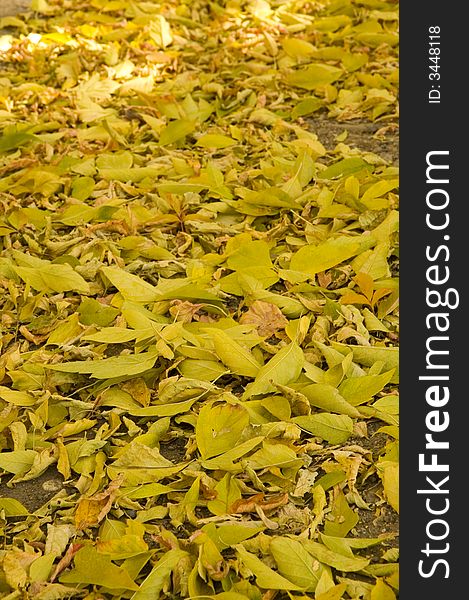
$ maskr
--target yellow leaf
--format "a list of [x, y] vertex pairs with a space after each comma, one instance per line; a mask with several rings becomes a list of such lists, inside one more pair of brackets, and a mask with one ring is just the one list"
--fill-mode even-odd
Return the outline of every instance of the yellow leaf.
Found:
[[200, 146], [206, 148], [217, 148], [215, 149], [225, 148], [236, 144], [236, 141], [229, 137], [224, 135], [216, 134], [206, 134], [199, 138], [195, 146]]
[[374, 587], [371, 592], [370, 600], [396, 600], [395, 594], [391, 587], [388, 586], [382, 579], [378, 579]]
[[282, 43], [283, 48], [288, 55], [295, 58], [299, 57], [301, 58], [311, 56], [315, 51], [315, 47], [310, 43], [304, 40], [296, 38], [286, 38]]
[[308, 66], [307, 68], [292, 72], [286, 76], [287, 83], [295, 87], [299, 87], [303, 89], [312, 90], [324, 85], [332, 83], [338, 79], [342, 74], [342, 69], [325, 64], [316, 63]]
[[378, 469], [378, 473], [383, 482], [385, 496], [389, 504], [399, 513], [399, 463], [392, 461], [379, 461], [377, 465]]
[[332, 587], [325, 592], [315, 595], [315, 600], [341, 600], [346, 589], [346, 583], [342, 583]]

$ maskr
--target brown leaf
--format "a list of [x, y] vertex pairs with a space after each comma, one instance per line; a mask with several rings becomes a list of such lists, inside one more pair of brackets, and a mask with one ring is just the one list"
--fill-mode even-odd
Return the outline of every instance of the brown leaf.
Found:
[[204, 499], [208, 500], [212, 500], [216, 499], [218, 495], [217, 491], [209, 487], [201, 481], [200, 485], [200, 489], [203, 495]]
[[197, 313], [203, 306], [202, 304], [198, 304], [192, 303], [188, 301], [182, 301], [178, 299], [171, 301], [171, 306], [169, 310], [170, 314], [178, 321], [182, 321], [184, 323], [189, 323], [197, 319]]
[[141, 377], [129, 380], [121, 384], [121, 389], [128, 393], [133, 399], [144, 407], [148, 406], [150, 403], [150, 391], [148, 387], [143, 379]]
[[218, 581], [225, 579], [228, 574], [230, 568], [228, 564], [223, 560], [219, 560], [214, 566], [208, 563], [204, 564], [208, 574], [213, 580]]
[[71, 543], [62, 559], [60, 560], [50, 578], [50, 582], [54, 582], [60, 573], [69, 566], [73, 559], [75, 555], [85, 544], [83, 543]]
[[257, 512], [258, 507], [267, 512], [271, 512], [288, 503], [288, 493], [278, 494], [267, 499], [264, 498], [264, 493], [259, 493], [245, 499], [242, 498], [235, 501], [230, 508], [230, 513], [244, 513]]
[[114, 480], [105, 491], [96, 494], [88, 498], [82, 498], [79, 500], [75, 514], [75, 525], [78, 530], [82, 530], [88, 527], [97, 526], [104, 518], [110, 510], [115, 497], [120, 486], [123, 480], [123, 475]]
[[23, 336], [26, 340], [32, 343], [37, 346], [44, 342], [48, 337], [48, 334], [40, 336], [37, 336], [32, 333], [31, 333], [24, 325], [19, 327], [19, 331]]
[[125, 221], [121, 220], [110, 220], [103, 223], [94, 224], [87, 227], [87, 232], [103, 231], [111, 233], [118, 233], [122, 235], [129, 235], [131, 232], [128, 225]]
[[256, 300], [250, 307], [247, 312], [242, 315], [240, 319], [240, 324], [250, 324], [254, 325], [261, 336], [270, 337], [279, 330], [284, 329], [288, 322], [288, 321], [277, 306], [273, 304], [259, 300]]

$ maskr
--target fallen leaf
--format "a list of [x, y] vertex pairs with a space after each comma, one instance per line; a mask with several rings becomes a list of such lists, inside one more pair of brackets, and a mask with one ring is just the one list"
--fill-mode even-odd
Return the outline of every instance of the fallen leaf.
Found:
[[88, 527], [95, 527], [103, 520], [110, 510], [119, 488], [122, 484], [124, 477], [120, 477], [111, 482], [109, 486], [105, 490], [90, 497], [82, 497], [79, 501], [75, 512], [74, 519], [75, 525], [78, 530], [82, 530]]
[[280, 330], [285, 328], [288, 322], [278, 307], [273, 304], [264, 301], [256, 300], [249, 308], [247, 312], [243, 313], [240, 319], [240, 323], [245, 324], [251, 324], [255, 326], [260, 336], [270, 337]]

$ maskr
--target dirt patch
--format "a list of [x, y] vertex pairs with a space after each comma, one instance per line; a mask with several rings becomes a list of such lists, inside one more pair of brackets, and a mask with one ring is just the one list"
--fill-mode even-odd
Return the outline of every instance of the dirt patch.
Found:
[[[383, 499], [383, 487], [380, 479], [375, 472], [357, 487], [364, 501], [371, 506], [373, 510], [357, 509], [359, 520], [354, 529], [354, 534], [358, 537], [378, 537], [384, 534], [391, 534], [395, 536], [379, 545], [370, 547], [363, 552], [363, 556], [370, 558], [372, 562], [380, 562], [384, 552], [390, 548], [395, 548], [399, 546], [399, 515]], [[377, 461], [384, 451], [386, 442], [390, 439], [386, 435], [377, 431], [384, 423], [372, 420], [368, 425], [368, 437], [360, 440], [360, 445], [371, 452], [373, 462]]]
[[12, 16], [17, 14], [28, 10], [31, 6], [31, 0], [1, 0], [0, 5], [0, 18], [7, 16]]
[[379, 457], [384, 451], [385, 445], [389, 438], [386, 434], [378, 432], [379, 428], [385, 424], [381, 421], [376, 419], [370, 419], [367, 425], [367, 436], [358, 438], [350, 438], [347, 443], [347, 445], [356, 443], [365, 449], [371, 452], [373, 461], [377, 461]]
[[169, 441], [161, 442], [160, 445], [160, 451], [161, 455], [175, 464], [179, 464], [185, 460], [187, 438], [183, 436], [173, 436]]
[[347, 137], [343, 142], [351, 147], [375, 153], [391, 164], [397, 165], [399, 158], [398, 127], [397, 123], [393, 122], [385, 124], [359, 120], [344, 122], [337, 122], [326, 117], [306, 118], [305, 123], [309, 130], [317, 134], [320, 141], [325, 146], [327, 150], [333, 150], [338, 142], [337, 137], [347, 131]]
[[[360, 491], [364, 500], [376, 508], [372, 510], [358, 509], [360, 520], [355, 529], [357, 533], [358, 537], [377, 537], [385, 533], [398, 534], [399, 528], [399, 516], [388, 504], [383, 502], [382, 498], [378, 492], [383, 489], [378, 476], [374, 475], [367, 480], [366, 489]], [[397, 546], [396, 538], [387, 542], [392, 546]]]
[[37, 510], [48, 501], [63, 488], [63, 478], [58, 472], [54, 466], [50, 466], [43, 474], [31, 481], [20, 482], [9, 488], [5, 481], [0, 482], [0, 498], [12, 498], [17, 500], [31, 512], [33, 512]]

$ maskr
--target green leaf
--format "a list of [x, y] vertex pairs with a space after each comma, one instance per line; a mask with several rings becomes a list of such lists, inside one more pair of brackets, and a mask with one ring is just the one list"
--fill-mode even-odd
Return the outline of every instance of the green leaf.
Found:
[[333, 444], [339, 444], [345, 442], [353, 433], [353, 421], [349, 416], [343, 415], [338, 415], [326, 413], [294, 417], [292, 421], [307, 431]]
[[320, 561], [320, 562], [345, 572], [356, 572], [361, 570], [367, 566], [371, 561], [368, 559], [345, 556], [342, 554], [332, 551], [322, 544], [309, 540], [304, 540], [304, 546], [310, 555]]
[[233, 139], [227, 136], [219, 134], [205, 134], [198, 139], [195, 146], [200, 146], [204, 148], [213, 148], [220, 149], [224, 148], [229, 147], [238, 143]]
[[32, 466], [38, 452], [31, 450], [16, 450], [9, 452], [2, 452], [0, 455], [0, 469], [17, 475], [26, 473]]
[[120, 589], [137, 590], [138, 587], [124, 568], [116, 566], [107, 556], [99, 554], [97, 550], [91, 545], [87, 545], [78, 551], [74, 558], [74, 569], [65, 573], [60, 577], [60, 581], [64, 583], [90, 584], [102, 586], [111, 589]]
[[366, 65], [369, 59], [368, 55], [364, 53], [360, 53], [354, 52], [356, 53], [345, 53], [341, 60], [342, 64], [347, 71], [351, 72], [355, 71], [359, 69], [363, 66]]
[[111, 283], [127, 300], [134, 302], [140, 302], [145, 303], [152, 302], [158, 299], [160, 295], [155, 287], [138, 277], [124, 270], [117, 267], [102, 267], [101, 271]]
[[121, 152], [107, 153], [101, 154], [96, 158], [96, 166], [99, 170], [104, 169], [114, 169], [118, 170], [127, 169], [131, 168], [133, 164], [133, 154], [129, 151], [125, 151]]
[[123, 182], [128, 182], [137, 183], [146, 178], [157, 178], [161, 173], [161, 169], [158, 167], [147, 166], [145, 167], [139, 167], [123, 169], [114, 169], [110, 168], [100, 169], [99, 172], [102, 178], [106, 180], [113, 180]]
[[166, 183], [160, 183], [156, 185], [156, 189], [161, 193], [182, 194], [189, 192], [198, 193], [205, 189], [208, 186], [201, 184], [181, 182], [176, 183], [176, 182]]
[[377, 579], [376, 583], [371, 592], [370, 600], [396, 600], [396, 596], [392, 588], [385, 583], [382, 579]]
[[301, 389], [301, 393], [304, 394], [311, 404], [316, 407], [321, 408], [328, 412], [332, 412], [353, 417], [357, 417], [361, 416], [359, 411], [349, 402], [345, 398], [338, 389], [331, 385], [318, 383], [309, 385]]
[[307, 68], [290, 73], [286, 77], [286, 82], [290, 85], [308, 90], [313, 90], [321, 86], [332, 83], [341, 77], [343, 71], [339, 68], [324, 64], [318, 63], [309, 65]]
[[195, 130], [195, 122], [185, 119], [181, 119], [170, 122], [162, 131], [159, 139], [159, 143], [162, 147], [173, 143], [183, 138], [187, 135], [191, 133]]
[[77, 177], [73, 182], [71, 195], [75, 198], [83, 201], [89, 198], [94, 190], [95, 186], [95, 180], [91, 177]]
[[300, 591], [302, 588], [271, 569], [255, 555], [249, 552], [242, 546], [239, 545], [235, 547], [238, 555], [243, 564], [253, 573], [256, 578], [256, 582], [259, 587], [269, 590], [283, 590]]
[[306, 98], [298, 103], [293, 109], [291, 115], [294, 120], [300, 117], [309, 115], [318, 110], [324, 105], [324, 101], [318, 98], [314, 97], [309, 97], [311, 98]]
[[360, 200], [365, 204], [369, 201], [382, 196], [399, 186], [399, 179], [394, 179], [392, 180], [382, 180], [375, 183], [368, 187], [363, 195]]
[[264, 436], [257, 436], [247, 440], [245, 442], [239, 443], [234, 447], [215, 458], [203, 461], [203, 467], [207, 469], [217, 470], [220, 469], [227, 471], [235, 470], [242, 470], [241, 465], [234, 465], [234, 462], [251, 451], [264, 440]]
[[261, 448], [246, 460], [251, 468], [259, 470], [270, 467], [277, 466], [280, 468], [295, 467], [299, 466], [303, 463], [297, 456], [296, 452], [294, 450], [283, 444], [273, 444], [266, 440]]
[[376, 375], [367, 375], [359, 377], [352, 377], [344, 380], [339, 387], [339, 392], [351, 405], [355, 406], [366, 403], [382, 390], [386, 385], [390, 383], [395, 373], [395, 369]]
[[118, 457], [107, 469], [109, 477], [114, 480], [124, 474], [124, 486], [136, 486], [145, 483], [153, 483], [165, 477], [169, 476], [182, 470], [187, 465], [183, 463], [174, 466], [173, 463], [160, 454], [157, 448], [150, 448], [135, 441], [124, 446]]
[[240, 269], [236, 272], [222, 278], [219, 282], [221, 290], [227, 293], [236, 295], [243, 296], [245, 291], [244, 288], [243, 279], [248, 277], [258, 285], [261, 289], [265, 289], [275, 284], [280, 279], [274, 270], [267, 267], [257, 267], [253, 266]]
[[218, 482], [214, 489], [217, 495], [215, 499], [207, 502], [207, 509], [213, 514], [218, 516], [228, 514], [230, 513], [230, 509], [235, 501], [241, 498], [241, 493], [240, 488], [236, 480], [228, 473], [226, 473], [219, 483]]
[[[120, 560], [141, 554], [147, 551], [148, 547], [146, 543], [143, 539], [144, 527], [142, 532], [136, 533], [137, 532], [132, 533], [128, 531], [121, 536], [110, 540], [99, 540], [96, 547], [99, 553], [107, 555], [113, 560]], [[134, 527], [139, 524], [134, 522]]]
[[57, 371], [69, 373], [87, 374], [97, 379], [111, 379], [117, 377], [136, 375], [143, 373], [153, 367], [158, 356], [158, 351], [154, 348], [147, 352], [131, 355], [122, 355], [105, 359], [100, 359], [92, 361], [74, 361], [53, 365], [47, 365], [47, 368]]
[[300, 39], [296, 37], [287, 37], [282, 42], [282, 46], [285, 51], [289, 56], [295, 57], [301, 57], [301, 58], [310, 56], [314, 53], [316, 49], [314, 45], [304, 40]]
[[265, 527], [262, 523], [249, 521], [239, 522], [240, 523], [233, 522], [221, 523], [220, 525], [210, 524], [204, 525], [202, 529], [207, 532], [210, 537], [216, 544], [217, 548], [221, 551], [240, 543], [256, 535], [265, 529]]
[[347, 501], [343, 492], [339, 489], [334, 498], [332, 509], [325, 522], [324, 531], [326, 535], [338, 537], [344, 537], [355, 527], [359, 520], [357, 513], [351, 509]]
[[93, 298], [83, 298], [81, 303], [77, 311], [80, 316], [80, 322], [85, 325], [93, 325], [106, 326], [111, 324], [120, 312], [119, 310], [111, 306], [107, 306], [99, 302]]
[[22, 391], [14, 390], [10, 389], [5, 386], [0, 386], [0, 398], [9, 404], [17, 406], [25, 407], [34, 405], [38, 402], [38, 398], [34, 396], [26, 391]]
[[29, 575], [32, 582], [45, 582], [49, 579], [54, 562], [57, 556], [54, 552], [49, 554], [46, 554], [35, 559], [31, 564], [29, 570]]
[[331, 587], [326, 591], [319, 594], [316, 591], [315, 600], [341, 600], [345, 591], [347, 587], [345, 583], [340, 583]]
[[335, 163], [324, 170], [318, 173], [318, 178], [323, 179], [331, 179], [348, 176], [365, 168], [371, 170], [372, 168], [368, 163], [361, 158], [357, 157], [352, 157], [341, 160]]
[[323, 543], [333, 551], [335, 544], [340, 544], [347, 548], [352, 549], [350, 548], [362, 549], [381, 544], [387, 540], [392, 538], [393, 534], [386, 535], [376, 538], [353, 538], [345, 537], [343, 538], [321, 534], [320, 536]]
[[399, 348], [395, 347], [362, 346], [348, 345], [336, 342], [331, 343], [332, 348], [339, 351], [345, 355], [352, 350], [353, 354], [353, 360], [357, 363], [369, 367], [378, 362], [384, 362], [383, 368], [389, 370], [394, 370], [390, 383], [399, 383]]
[[285, 537], [274, 537], [270, 545], [270, 549], [278, 566], [279, 572], [285, 577], [303, 589], [308, 592], [314, 592], [320, 577], [323, 571], [322, 565], [318, 564], [305, 549], [302, 543], [299, 541]]
[[34, 140], [39, 139], [35, 135], [28, 133], [24, 131], [13, 131], [13, 132], [5, 134], [0, 137], [0, 153], [4, 153], [10, 150], [18, 148]]
[[288, 194], [291, 198], [296, 199], [302, 194], [303, 189], [311, 180], [315, 174], [316, 170], [315, 164], [308, 152], [302, 151], [295, 162], [292, 177], [282, 186], [282, 190]]
[[[167, 289], [161, 289], [161, 294], [158, 298], [158, 300], [169, 300], [176, 299], [194, 301], [204, 301], [216, 304], [220, 304], [220, 301], [218, 297], [195, 284], [185, 282], [188, 280], [167, 280], [172, 285], [164, 287]], [[160, 283], [158, 291], [160, 292], [161, 282]]]
[[135, 339], [139, 336], [139, 331], [117, 327], [105, 327], [98, 332], [82, 337], [83, 341], [94, 341], [108, 344], [117, 343], [124, 343]]
[[399, 230], [399, 214], [397, 210], [392, 210], [379, 225], [372, 230], [372, 236], [379, 242], [388, 242], [391, 235]]
[[265, 365], [261, 367], [256, 377], [255, 381], [247, 386], [242, 398], [244, 400], [253, 396], [269, 392], [276, 391], [275, 384], [287, 385], [297, 380], [302, 370], [305, 358], [302, 351], [296, 342], [291, 342], [289, 345], [283, 348]]
[[0, 511], [5, 511], [5, 516], [9, 517], [18, 516], [25, 516], [29, 515], [29, 511], [17, 500], [12, 498], [3, 497], [5, 498], [0, 498]]
[[221, 361], [234, 373], [238, 375], [250, 377], [256, 377], [261, 366], [251, 353], [232, 338], [229, 334], [222, 330], [213, 328], [207, 328], [207, 332], [214, 343], [216, 352]]
[[156, 563], [150, 573], [142, 583], [137, 591], [132, 595], [131, 600], [155, 600], [163, 590], [173, 570], [180, 560], [188, 556], [187, 552], [177, 549], [171, 549], [162, 556]]
[[337, 265], [374, 245], [374, 240], [370, 237], [366, 239], [362, 239], [355, 237], [350, 237], [342, 236], [336, 238], [330, 239], [318, 245], [308, 245], [301, 248], [293, 255], [290, 265], [291, 270], [307, 273], [311, 276], [326, 270]]
[[[390, 271], [388, 263], [389, 245], [389, 241], [381, 243], [379, 242], [373, 250], [368, 250], [357, 256], [350, 264], [356, 273], [361, 272], [367, 274], [375, 281], [379, 279], [390, 277]], [[383, 330], [383, 326], [381, 324], [379, 329]]]
[[196, 359], [184, 359], [178, 366], [179, 371], [184, 377], [202, 380], [205, 381], [214, 381], [228, 372], [222, 363], [215, 361]]
[[399, 513], [399, 463], [391, 460], [381, 460], [377, 462], [377, 470], [378, 474], [382, 480], [386, 499], [395, 511]]
[[396, 33], [392, 32], [388, 33], [368, 33], [364, 32], [360, 33], [355, 37], [356, 41], [370, 47], [375, 48], [384, 44], [394, 46], [399, 43], [399, 37]]
[[58, 292], [75, 291], [80, 293], [89, 294], [90, 292], [89, 284], [68, 264], [54, 264], [50, 263], [33, 268], [18, 266], [14, 267], [15, 271], [23, 281], [34, 289], [40, 292]]
[[230, 254], [226, 262], [227, 266], [233, 270], [243, 270], [247, 268], [272, 267], [272, 261], [270, 257], [270, 250], [269, 246], [266, 242], [259, 240], [247, 241], [241, 245]]
[[151, 484], [142, 485], [137, 487], [131, 488], [121, 488], [119, 491], [119, 497], [121, 496], [127, 499], [138, 499], [152, 497], [156, 497], [163, 494], [173, 491], [171, 487], [158, 483], [149, 483]]
[[211, 405], [203, 406], [198, 416], [196, 428], [196, 439], [199, 450], [203, 459], [208, 459], [223, 453], [235, 446], [238, 441], [241, 434], [249, 422], [249, 416], [246, 410], [239, 404], [234, 405], [230, 404], [220, 404], [215, 406]]

